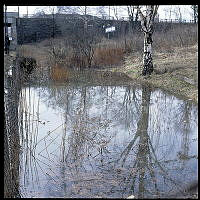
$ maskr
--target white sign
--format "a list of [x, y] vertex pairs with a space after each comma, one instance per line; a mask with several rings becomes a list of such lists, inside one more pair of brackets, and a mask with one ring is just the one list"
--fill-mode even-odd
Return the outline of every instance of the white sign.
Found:
[[108, 32], [114, 32], [115, 31], [115, 27], [108, 27], [110, 28], [106, 28], [105, 30], [106, 34]]

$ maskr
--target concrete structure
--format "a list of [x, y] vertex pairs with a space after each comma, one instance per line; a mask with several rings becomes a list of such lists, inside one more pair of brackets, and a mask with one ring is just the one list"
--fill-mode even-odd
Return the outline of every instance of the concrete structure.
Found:
[[[16, 18], [18, 18], [18, 12], [8, 12], [4, 13], [4, 42], [5, 40], [6, 33], [9, 37], [10, 39], [10, 50], [14, 50], [16, 49], [17, 41], [17, 37], [16, 22]], [[4, 43], [5, 45], [5, 42]]]

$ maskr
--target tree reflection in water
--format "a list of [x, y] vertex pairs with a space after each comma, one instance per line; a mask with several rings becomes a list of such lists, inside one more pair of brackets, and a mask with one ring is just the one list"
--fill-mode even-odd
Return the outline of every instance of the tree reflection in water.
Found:
[[[30, 157], [26, 157], [23, 163], [26, 164], [28, 159], [34, 159], [28, 168], [33, 168], [34, 163], [35, 174], [37, 169], [40, 187], [36, 188], [32, 196], [49, 197], [117, 197], [125, 198], [132, 194], [138, 198], [159, 197], [165, 197], [169, 194], [182, 189], [184, 183], [188, 183], [191, 179], [195, 179], [197, 171], [195, 167], [197, 162], [196, 159], [195, 138], [196, 119], [195, 106], [186, 102], [148, 87], [143, 86], [141, 90], [134, 86], [109, 86], [83, 85], [55, 86], [50, 86], [36, 89], [32, 88], [32, 92], [37, 96], [39, 91], [38, 104], [41, 108], [40, 115], [40, 122], [42, 117], [47, 118], [51, 122], [38, 126], [38, 133], [37, 138], [29, 149], [32, 147]], [[25, 184], [21, 183], [21, 188], [26, 189], [27, 195], [30, 196], [30, 188], [35, 184], [28, 173], [24, 180], [29, 181]]]

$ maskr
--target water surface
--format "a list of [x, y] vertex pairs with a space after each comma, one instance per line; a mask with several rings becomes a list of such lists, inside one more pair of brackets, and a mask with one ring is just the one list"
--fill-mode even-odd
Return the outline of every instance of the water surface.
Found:
[[53, 83], [41, 86], [35, 86], [31, 85], [22, 89], [19, 109], [21, 114], [20, 123], [21, 161], [20, 170], [20, 190], [23, 197], [63, 197], [92, 198], [96, 197], [113, 198], [126, 198], [132, 194], [139, 198], [151, 198], [166, 197], [173, 192], [181, 190], [185, 184], [197, 179], [197, 106], [157, 89], [136, 85], [116, 81], [108, 82], [114, 77], [106, 77], [98, 82], [94, 74], [89, 76], [85, 74], [74, 81]]

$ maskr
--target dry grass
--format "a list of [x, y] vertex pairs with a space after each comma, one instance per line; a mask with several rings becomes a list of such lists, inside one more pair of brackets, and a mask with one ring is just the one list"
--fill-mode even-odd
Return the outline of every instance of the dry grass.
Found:
[[153, 34], [153, 38], [154, 42], [153, 45], [155, 50], [157, 51], [166, 53], [167, 52], [173, 52], [175, 46], [180, 48], [183, 47], [187, 47], [196, 44], [198, 40], [197, 39], [197, 26], [196, 26], [193, 24], [188, 24], [187, 26], [179, 25], [176, 26], [169, 30], [165, 32], [156, 32]]
[[68, 80], [70, 75], [69, 71], [65, 68], [64, 68], [61, 66], [58, 65], [54, 66], [51, 70], [51, 76], [52, 80], [57, 81], [66, 81]]
[[[18, 48], [18, 52], [20, 56], [25, 57], [30, 57], [35, 58], [39, 67], [43, 67], [46, 65], [54, 66], [57, 64], [61, 64], [66, 66], [64, 67], [75, 67], [79, 68], [88, 66], [88, 59], [86, 55], [82, 52], [75, 49], [70, 46], [65, 46], [64, 42], [60, 39], [56, 39], [52, 41], [44, 41], [38, 44], [34, 45], [23, 45]], [[97, 66], [103, 67], [108, 66], [118, 65], [123, 59], [125, 52], [124, 46], [119, 43], [112, 40], [103, 40], [103, 42], [98, 44], [94, 46], [94, 52], [92, 62], [92, 66], [96, 67]]]
[[154, 85], [155, 87], [159, 87], [176, 94], [182, 96], [186, 97], [192, 100], [197, 103], [198, 101], [198, 90], [197, 86], [198, 81], [197, 72], [197, 44], [194, 45], [180, 48], [176, 47], [173, 48], [173, 53], [165, 53], [155, 52], [153, 57], [154, 67], [154, 72], [151, 76], [147, 77], [141, 76], [142, 64], [142, 57], [137, 55], [130, 55], [125, 58], [125, 63], [123, 67], [119, 68], [113, 68], [112, 71], [123, 72], [127, 74], [130, 78], [134, 79], [143, 83], [148, 83]]
[[22, 46], [18, 46], [17, 52], [20, 57], [31, 57], [35, 59], [37, 63], [37, 66], [40, 67], [48, 65], [48, 52], [46, 47], [39, 47], [36, 45], [20, 45]]
[[[123, 61], [125, 66], [114, 68], [110, 71], [126, 72], [130, 77], [140, 81], [152, 83], [156, 86], [164, 88], [170, 91], [184, 95], [197, 101], [197, 26], [193, 25], [181, 26], [177, 25], [177, 26], [165, 32], [154, 32], [153, 37], [153, 59], [155, 71], [152, 76], [146, 79], [141, 77], [143, 48], [143, 34], [139, 33], [131, 34], [116, 40], [101, 39], [101, 42], [93, 46], [94, 53], [92, 61], [92, 66], [107, 67], [119, 65]], [[60, 38], [62, 39], [48, 40], [44, 41], [36, 45], [24, 45], [20, 47], [18, 51], [22, 56], [35, 58], [40, 66], [52, 65], [52, 78], [55, 80], [67, 79], [69, 75], [63, 68], [57, 67], [53, 67], [57, 64], [61, 64], [65, 67], [77, 67], [79, 68], [88, 66], [88, 62], [87, 57], [80, 52], [70, 46], [67, 38]], [[186, 79], [191, 80], [195, 84], [190, 84]], [[52, 48], [54, 49], [54, 53], [52, 53]]]
[[124, 50], [123, 48], [107, 46], [105, 47], [97, 47], [94, 52], [93, 65], [96, 66], [101, 66], [101, 67], [117, 65], [118, 64], [123, 60], [124, 54]]

